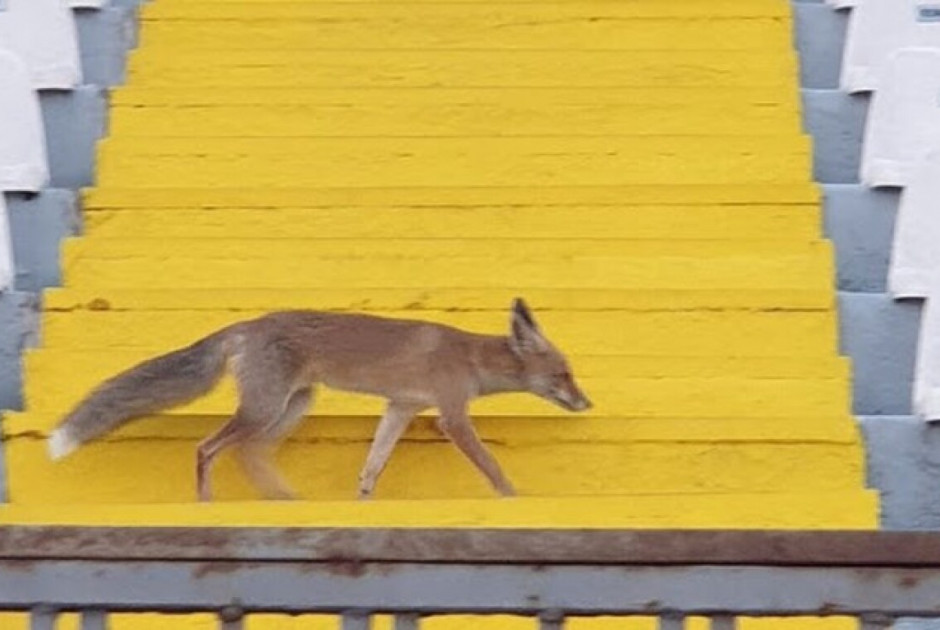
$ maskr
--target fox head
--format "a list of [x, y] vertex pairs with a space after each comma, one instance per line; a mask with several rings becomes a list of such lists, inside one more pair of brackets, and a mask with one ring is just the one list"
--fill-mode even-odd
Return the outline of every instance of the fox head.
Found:
[[539, 329], [529, 309], [522, 299], [516, 298], [513, 302], [511, 312], [511, 332], [509, 336], [510, 346], [513, 352], [521, 361], [523, 384], [527, 391], [543, 398], [569, 411], [583, 411], [592, 407], [592, 403], [575, 383], [568, 363], [563, 354], [546, 339]]

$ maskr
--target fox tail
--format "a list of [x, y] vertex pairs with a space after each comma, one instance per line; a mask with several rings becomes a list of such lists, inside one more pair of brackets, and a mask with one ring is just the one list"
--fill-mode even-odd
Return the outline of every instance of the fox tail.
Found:
[[101, 436], [134, 419], [188, 402], [208, 392], [220, 379], [225, 369], [227, 356], [224, 331], [220, 331], [184, 348], [145, 361], [109, 379], [96, 388], [66, 416], [49, 436], [48, 447], [50, 457], [55, 460], [64, 457], [85, 443]]

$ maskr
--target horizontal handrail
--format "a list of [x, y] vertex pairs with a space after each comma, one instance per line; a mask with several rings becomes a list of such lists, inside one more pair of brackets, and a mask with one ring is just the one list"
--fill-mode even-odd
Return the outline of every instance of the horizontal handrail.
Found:
[[31, 611], [34, 628], [49, 628], [60, 611], [81, 611], [84, 628], [104, 628], [109, 612], [215, 612], [223, 629], [242, 629], [244, 616], [256, 613], [329, 613], [341, 615], [344, 629], [367, 628], [370, 614], [396, 614], [396, 628], [418, 629], [421, 616], [445, 614], [514, 614], [538, 618], [541, 629], [561, 629], [567, 616], [659, 616], [661, 629], [681, 629], [683, 617], [710, 616], [713, 629], [734, 629], [739, 616], [857, 616], [866, 630], [885, 629], [898, 617], [940, 617], [940, 533], [918, 532], [810, 531], [476, 529], [106, 527], [0, 526], [0, 610]]
[[131, 527], [0, 526], [0, 560], [79, 559], [116, 560], [225, 560], [330, 562], [335, 561], [445, 563], [644, 565], [706, 564], [711, 565], [940, 567], [940, 532], [715, 530], [494, 529], [352, 528]]

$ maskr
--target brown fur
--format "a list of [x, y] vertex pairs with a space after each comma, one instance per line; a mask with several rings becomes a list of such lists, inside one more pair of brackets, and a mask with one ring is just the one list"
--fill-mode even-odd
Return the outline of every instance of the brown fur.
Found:
[[210, 500], [209, 470], [215, 457], [224, 449], [233, 446], [247, 474], [268, 498], [288, 498], [294, 496], [270, 462], [270, 453], [279, 440], [300, 420], [312, 400], [316, 383], [337, 389], [383, 396], [388, 402], [360, 477], [360, 497], [368, 497], [397, 442], [417, 412], [433, 407], [440, 411], [439, 426], [502, 495], [514, 495], [514, 489], [476, 435], [466, 410], [472, 398], [503, 392], [529, 391], [573, 411], [587, 409], [591, 404], [575, 384], [563, 355], [542, 335], [523, 301], [513, 303], [510, 336], [479, 335], [439, 324], [366, 315], [286, 310], [232, 325], [184, 349], [151, 359], [101, 384], [67, 416], [50, 438], [50, 452], [57, 458], [135, 418], [190, 401], [213, 388], [227, 367], [234, 374], [239, 390], [239, 405], [232, 419], [216, 433], [200, 443], [197, 460], [197, 486], [200, 500]]

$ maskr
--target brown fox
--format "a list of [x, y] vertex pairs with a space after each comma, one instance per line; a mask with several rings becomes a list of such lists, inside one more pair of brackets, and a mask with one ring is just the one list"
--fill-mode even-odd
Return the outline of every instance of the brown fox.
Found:
[[233, 447], [245, 472], [267, 499], [287, 499], [295, 496], [272, 465], [270, 455], [279, 440], [301, 419], [313, 399], [315, 384], [385, 397], [387, 404], [359, 478], [359, 497], [368, 499], [399, 438], [417, 413], [430, 408], [439, 409], [438, 427], [474, 464], [501, 495], [514, 495], [514, 488], [476, 434], [466, 410], [471, 398], [504, 392], [530, 392], [573, 412], [591, 408], [591, 403], [575, 383], [565, 357], [543, 336], [526, 304], [518, 298], [512, 304], [509, 336], [480, 335], [439, 324], [366, 315], [303, 311], [276, 312], [224, 328], [182, 349], [150, 359], [102, 383], [65, 417], [49, 438], [49, 454], [54, 460], [133, 419], [191, 401], [212, 389], [227, 369], [236, 377], [240, 402], [232, 418], [219, 431], [202, 441], [197, 448], [196, 479], [199, 500], [211, 501], [210, 466], [222, 449]]

